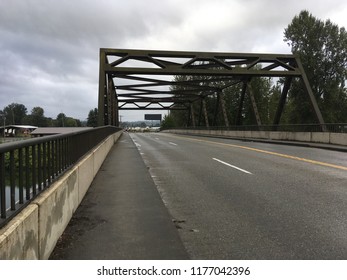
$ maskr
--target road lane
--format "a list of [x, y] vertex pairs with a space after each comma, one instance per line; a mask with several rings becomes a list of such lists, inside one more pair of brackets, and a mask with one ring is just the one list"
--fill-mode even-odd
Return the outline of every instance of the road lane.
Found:
[[[159, 133], [161, 134], [131, 134], [132, 138], [141, 146], [142, 157], [146, 163], [164, 201], [175, 222], [181, 237], [191, 257], [195, 259], [347, 259], [347, 172], [334, 166], [347, 167], [347, 154], [317, 149], [219, 139], [177, 136]], [[252, 176], [221, 164], [213, 158], [252, 172]], [[295, 159], [295, 157], [326, 163], [331, 165], [317, 165], [312, 162]], [[279, 156], [275, 153], [287, 155], [288, 157]], [[261, 150], [271, 152], [265, 153], [256, 150]]]
[[223, 161], [219, 159], [214, 158], [212, 159], [223, 164], [230, 167], [238, 170], [247, 174], [250, 174], [251, 176], [252, 173], [248, 171], [234, 165], [232, 165]]

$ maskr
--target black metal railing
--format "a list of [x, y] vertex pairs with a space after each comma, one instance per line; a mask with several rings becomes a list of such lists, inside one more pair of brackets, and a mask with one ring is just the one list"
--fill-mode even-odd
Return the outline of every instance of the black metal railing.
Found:
[[188, 129], [209, 130], [219, 130], [242, 131], [275, 131], [298, 132], [320, 132], [325, 131], [323, 132], [343, 133], [347, 133], [347, 123], [335, 123], [333, 124], [292, 124], [270, 125], [252, 125], [224, 126], [212, 126], [208, 127], [204, 126], [186, 127], [174, 128], [177, 129]]
[[120, 130], [120, 128], [106, 126], [104, 127], [94, 128], [88, 129], [78, 132], [42, 137], [26, 140], [2, 144], [0, 146], [0, 228], [4, 225], [17, 214], [40, 193], [47, 188], [59, 177], [79, 160], [84, 155], [108, 136]]

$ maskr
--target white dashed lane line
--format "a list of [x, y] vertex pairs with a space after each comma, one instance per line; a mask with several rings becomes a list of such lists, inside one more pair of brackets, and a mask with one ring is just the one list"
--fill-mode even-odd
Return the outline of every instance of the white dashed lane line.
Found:
[[240, 171], [245, 173], [248, 174], [252, 175], [252, 173], [244, 169], [238, 167], [234, 165], [232, 165], [228, 163], [223, 161], [216, 158], [211, 158], [214, 160], [225, 165]]

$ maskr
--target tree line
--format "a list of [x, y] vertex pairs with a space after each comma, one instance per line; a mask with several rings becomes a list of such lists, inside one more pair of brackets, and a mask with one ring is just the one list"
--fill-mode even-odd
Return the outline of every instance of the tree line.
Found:
[[5, 125], [29, 125], [41, 127], [75, 127], [88, 126], [93, 127], [97, 126], [97, 108], [90, 110], [88, 116], [87, 121], [82, 121], [78, 119], [71, 117], [67, 116], [63, 113], [59, 113], [55, 119], [45, 116], [43, 107], [34, 107], [28, 114], [28, 110], [25, 105], [17, 103], [11, 103], [3, 108], [3, 110], [0, 110], [0, 116], [2, 119], [1, 126], [5, 121]]
[[[340, 27], [329, 20], [323, 21], [315, 17], [305, 10], [295, 17], [284, 31], [284, 40], [291, 48], [292, 53], [299, 55], [322, 114], [326, 123], [347, 123], [347, 89], [345, 83], [347, 79], [347, 33], [344, 27]], [[251, 84], [262, 124], [272, 124], [284, 83], [284, 79], [252, 78]], [[300, 124], [317, 123], [308, 98], [300, 81], [295, 79], [288, 93], [287, 102], [280, 123], [285, 124]], [[241, 96], [240, 97], [242, 83], [223, 90], [227, 115], [230, 125], [236, 125], [236, 117]], [[210, 125], [220, 126], [224, 125], [224, 120], [220, 113], [215, 119], [215, 108], [218, 101], [217, 94], [205, 98], [208, 117]], [[187, 112], [173, 110], [163, 121], [162, 126], [187, 126]], [[242, 125], [255, 125], [256, 121], [249, 96], [246, 94], [242, 114]], [[181, 76], [175, 76], [176, 81], [193, 79], [197, 77]], [[194, 112], [199, 112], [200, 104], [193, 104]], [[184, 88], [173, 88], [173, 90], [184, 90]], [[208, 81], [210, 77], [200, 77]], [[220, 89], [225, 82], [220, 81]]]

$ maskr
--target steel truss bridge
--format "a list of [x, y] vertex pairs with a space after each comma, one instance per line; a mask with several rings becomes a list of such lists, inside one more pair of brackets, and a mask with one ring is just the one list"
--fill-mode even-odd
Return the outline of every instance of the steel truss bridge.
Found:
[[[278, 125], [280, 121], [290, 87], [294, 78], [300, 79], [315, 114], [317, 121], [323, 128], [324, 121], [299, 57], [295, 55], [285, 54], [222, 53], [216, 52], [196, 52], [141, 50], [122, 49], [100, 49], [99, 88], [99, 102], [98, 107], [99, 113], [98, 126], [107, 125], [119, 126], [119, 110], [189, 110], [190, 125], [195, 125], [193, 103], [200, 102], [200, 115], [204, 114], [205, 125], [209, 128], [205, 98], [211, 95], [217, 95], [215, 112], [223, 114], [225, 125], [229, 126], [224, 99], [225, 89], [238, 84], [242, 84], [236, 124], [241, 124], [241, 118], [244, 105], [245, 95], [249, 95], [257, 123], [260, 127], [261, 121], [250, 82], [254, 77], [273, 77], [284, 78], [284, 83], [274, 119], [273, 124]], [[189, 79], [174, 79], [175, 76], [189, 77]]]

